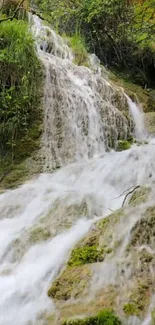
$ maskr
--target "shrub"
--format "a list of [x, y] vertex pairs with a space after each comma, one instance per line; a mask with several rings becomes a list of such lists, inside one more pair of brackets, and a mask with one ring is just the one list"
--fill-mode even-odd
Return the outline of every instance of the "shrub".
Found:
[[103, 250], [98, 250], [97, 246], [96, 245], [92, 246], [86, 246], [88, 245], [81, 247], [74, 248], [71, 254], [71, 258], [69, 260], [68, 265], [71, 266], [76, 266], [85, 264], [89, 263], [93, 263], [97, 262], [102, 261], [104, 257], [103, 252], [104, 254]]
[[0, 115], [0, 157], [2, 158], [11, 152], [12, 156], [12, 163], [14, 160], [16, 155], [17, 141], [21, 139], [28, 134], [30, 128], [41, 119], [41, 111], [39, 107], [40, 99], [41, 81], [42, 71], [40, 63], [35, 52], [34, 43], [33, 39], [29, 31], [27, 22], [16, 20], [1, 23], [0, 34], [0, 108], [1, 106]]
[[70, 39], [69, 37], [69, 44], [71, 47], [73, 51], [74, 56], [74, 60], [75, 64], [80, 65], [88, 65], [88, 54], [87, 52], [84, 38], [79, 34], [75, 33]]

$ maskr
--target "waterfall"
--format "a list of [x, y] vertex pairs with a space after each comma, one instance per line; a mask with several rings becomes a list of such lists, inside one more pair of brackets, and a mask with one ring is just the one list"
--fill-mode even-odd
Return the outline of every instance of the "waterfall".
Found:
[[89, 58], [91, 66], [94, 65], [95, 73], [86, 67], [78, 66], [73, 63], [73, 55], [64, 40], [48, 27], [43, 25], [37, 16], [33, 16], [33, 24], [32, 29], [37, 41], [37, 46], [38, 54], [45, 68], [44, 105], [45, 110], [44, 133], [42, 140], [42, 153], [44, 161], [44, 170], [47, 171], [65, 165], [70, 162], [79, 161], [82, 159], [87, 159], [104, 152], [107, 148], [111, 147], [115, 148], [118, 139], [127, 139], [131, 134], [133, 130], [133, 124], [131, 119], [126, 117], [128, 110], [128, 105], [126, 97], [122, 89], [115, 88], [107, 79], [107, 77], [101, 76], [100, 69], [96, 68], [96, 61], [93, 56]]
[[147, 137], [147, 133], [144, 124], [144, 115], [142, 110], [140, 106], [139, 106], [134, 102], [127, 96], [127, 97], [129, 108], [131, 115], [132, 116], [135, 123], [135, 137], [139, 140], [145, 140]]
[[[66, 43], [47, 26], [43, 26], [38, 18], [34, 16], [33, 32], [37, 40], [37, 46], [38, 54], [45, 67], [44, 103], [45, 115], [41, 154], [47, 171], [16, 189], [6, 191], [0, 195], [0, 288], [1, 292], [0, 301], [0, 325], [47, 325], [46, 318], [48, 313], [55, 312], [56, 308], [54, 302], [48, 298], [47, 293], [48, 287], [60, 272], [67, 261], [70, 253], [75, 244], [84, 237], [95, 221], [110, 214], [121, 207], [127, 190], [134, 186], [141, 185], [154, 186], [155, 180], [155, 147], [153, 141], [141, 146], [134, 146], [124, 152], [106, 151], [108, 147], [115, 147], [118, 139], [122, 138], [126, 139], [133, 131], [133, 122], [123, 114], [124, 110], [128, 115], [128, 109], [132, 106], [134, 114], [137, 108], [133, 107], [122, 90], [118, 90], [104, 77], [100, 71], [95, 74], [89, 68], [76, 66], [73, 62], [73, 55]], [[128, 239], [128, 223], [124, 229], [126, 239]], [[47, 172], [58, 166], [62, 168], [52, 173]], [[136, 129], [138, 131], [139, 118], [135, 117]], [[137, 218], [134, 214], [131, 218]], [[140, 126], [140, 134], [142, 130]]]

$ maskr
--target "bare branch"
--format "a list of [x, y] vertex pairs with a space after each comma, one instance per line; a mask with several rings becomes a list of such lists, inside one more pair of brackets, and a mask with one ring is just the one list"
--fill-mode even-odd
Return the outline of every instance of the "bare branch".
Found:
[[125, 195], [122, 205], [122, 207], [123, 207], [125, 203], [128, 196], [133, 193], [136, 189], [140, 188], [140, 185], [137, 186], [133, 188], [135, 189], [133, 189]]
[[134, 188], [136, 187], [134, 186], [133, 186], [129, 188], [124, 191], [118, 196], [113, 199], [117, 199], [124, 195], [127, 191], [129, 191]]
[[18, 4], [12, 16], [1, 19], [0, 18], [0, 23], [1, 23], [5, 21], [11, 20], [11, 21], [15, 18], [16, 14], [20, 8], [24, 1], [25, 0], [21, 0]]

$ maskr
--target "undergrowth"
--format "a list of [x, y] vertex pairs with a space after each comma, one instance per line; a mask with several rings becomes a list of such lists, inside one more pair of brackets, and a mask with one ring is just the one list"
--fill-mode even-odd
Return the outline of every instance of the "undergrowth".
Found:
[[23, 159], [29, 156], [39, 145], [39, 141], [37, 141], [41, 133], [42, 113], [40, 107], [40, 102], [42, 86], [42, 67], [35, 51], [34, 41], [28, 27], [28, 23], [21, 20], [14, 19], [13, 21], [8, 21], [1, 23], [0, 34], [0, 108], [0, 157], [1, 165], [0, 176], [2, 177], [12, 166], [18, 162], [21, 163]]
[[77, 32], [72, 36], [70, 37], [65, 34], [63, 34], [63, 36], [67, 41], [68, 45], [71, 47], [73, 52], [74, 58], [73, 62], [78, 65], [89, 66], [88, 58], [88, 54], [86, 45], [84, 37], [79, 33]]

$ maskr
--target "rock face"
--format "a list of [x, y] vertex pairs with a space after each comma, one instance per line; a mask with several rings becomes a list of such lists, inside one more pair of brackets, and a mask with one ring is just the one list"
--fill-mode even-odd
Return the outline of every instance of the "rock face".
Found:
[[143, 187], [136, 190], [133, 194], [129, 196], [127, 206], [119, 210], [107, 217], [98, 221], [92, 228], [87, 235], [72, 251], [66, 267], [48, 290], [48, 295], [54, 299], [59, 315], [55, 322], [48, 324], [61, 324], [67, 318], [88, 316], [93, 315], [102, 309], [107, 308], [113, 308], [124, 321], [131, 317], [137, 317], [137, 321], [144, 319], [154, 293], [155, 269], [155, 242], [154, 238], [155, 230], [155, 207], [153, 203], [153, 194], [150, 188]]
[[155, 112], [147, 112], [149, 113], [145, 113], [145, 124], [148, 131], [151, 135], [155, 135]]

